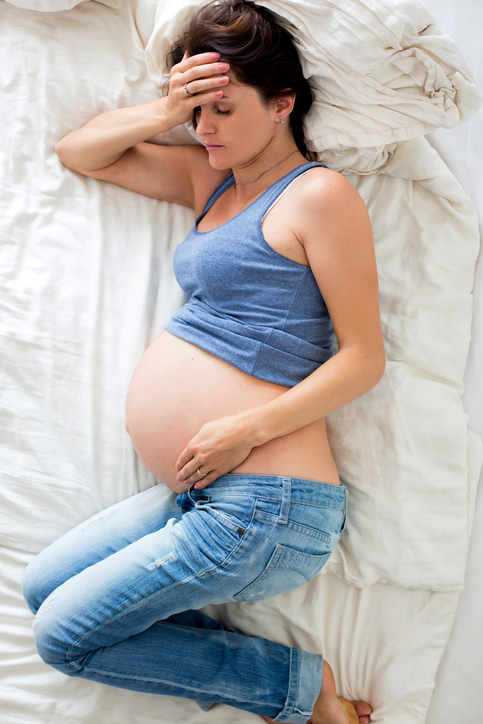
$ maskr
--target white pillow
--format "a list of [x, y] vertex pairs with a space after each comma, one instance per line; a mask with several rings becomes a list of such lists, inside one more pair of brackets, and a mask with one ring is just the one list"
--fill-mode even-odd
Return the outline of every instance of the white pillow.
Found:
[[[316, 99], [306, 121], [307, 145], [334, 169], [351, 168], [363, 173], [371, 172], [385, 163], [391, 151], [386, 145], [425, 134], [439, 127], [450, 128], [472, 117], [482, 103], [472, 75], [454, 42], [437, 28], [433, 17], [417, 0], [397, 2], [393, 0], [338, 0], [337, 7], [329, 0], [259, 0], [259, 4], [278, 14], [281, 24], [288, 23], [299, 50], [304, 73], [314, 87]], [[147, 69], [155, 85], [160, 87], [165, 79], [165, 58], [169, 46], [194, 10], [206, 4], [204, 0], [159, 0], [155, 27], [146, 49]], [[357, 149], [366, 149], [361, 160]]]
[[[8, 3], [23, 9], [45, 12], [56, 12], [68, 10], [87, 0], [6, 0]], [[118, 7], [121, 0], [97, 0], [103, 4], [113, 7]]]
[[[114, 9], [122, 10], [124, 5], [129, 5], [133, 8], [134, 14], [135, 26], [142, 44], [145, 48], [154, 26], [154, 21], [157, 5], [157, 0], [115, 0], [95, 0], [95, 1]], [[88, 0], [5, 0], [9, 3], [22, 9], [44, 12], [59, 12], [68, 10]]]

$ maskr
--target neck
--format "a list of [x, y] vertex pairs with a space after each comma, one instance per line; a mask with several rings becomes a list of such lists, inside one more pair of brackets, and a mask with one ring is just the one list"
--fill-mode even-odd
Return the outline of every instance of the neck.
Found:
[[243, 167], [236, 167], [232, 168], [235, 179], [234, 187], [238, 197], [250, 198], [258, 194], [293, 168], [299, 166], [301, 162], [307, 160], [299, 153], [295, 144], [288, 147], [275, 149], [269, 153], [265, 153], [261, 154]]

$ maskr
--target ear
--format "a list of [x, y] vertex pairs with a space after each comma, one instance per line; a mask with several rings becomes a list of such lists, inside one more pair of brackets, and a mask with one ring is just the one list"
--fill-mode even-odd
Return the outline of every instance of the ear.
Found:
[[276, 101], [275, 110], [278, 120], [279, 118], [284, 119], [289, 116], [293, 109], [295, 103], [296, 95], [295, 93], [289, 95], [281, 97]]

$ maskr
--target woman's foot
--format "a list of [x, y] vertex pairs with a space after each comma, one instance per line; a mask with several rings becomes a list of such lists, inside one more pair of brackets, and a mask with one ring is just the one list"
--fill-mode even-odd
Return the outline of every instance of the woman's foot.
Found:
[[[329, 664], [324, 659], [323, 670], [323, 680], [321, 690], [318, 698], [315, 703], [312, 716], [307, 724], [369, 724], [372, 708], [367, 702], [361, 701], [357, 701], [351, 702], [342, 697], [337, 697], [335, 682], [332, 670]], [[269, 718], [263, 717], [268, 722], [273, 722]]]

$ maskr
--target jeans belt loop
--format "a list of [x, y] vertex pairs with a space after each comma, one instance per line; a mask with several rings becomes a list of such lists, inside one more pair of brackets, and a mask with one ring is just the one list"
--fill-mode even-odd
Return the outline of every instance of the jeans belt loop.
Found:
[[291, 478], [283, 477], [282, 480], [282, 497], [279, 520], [279, 524], [286, 525], [288, 520], [288, 516], [291, 502], [291, 488], [292, 480]]

